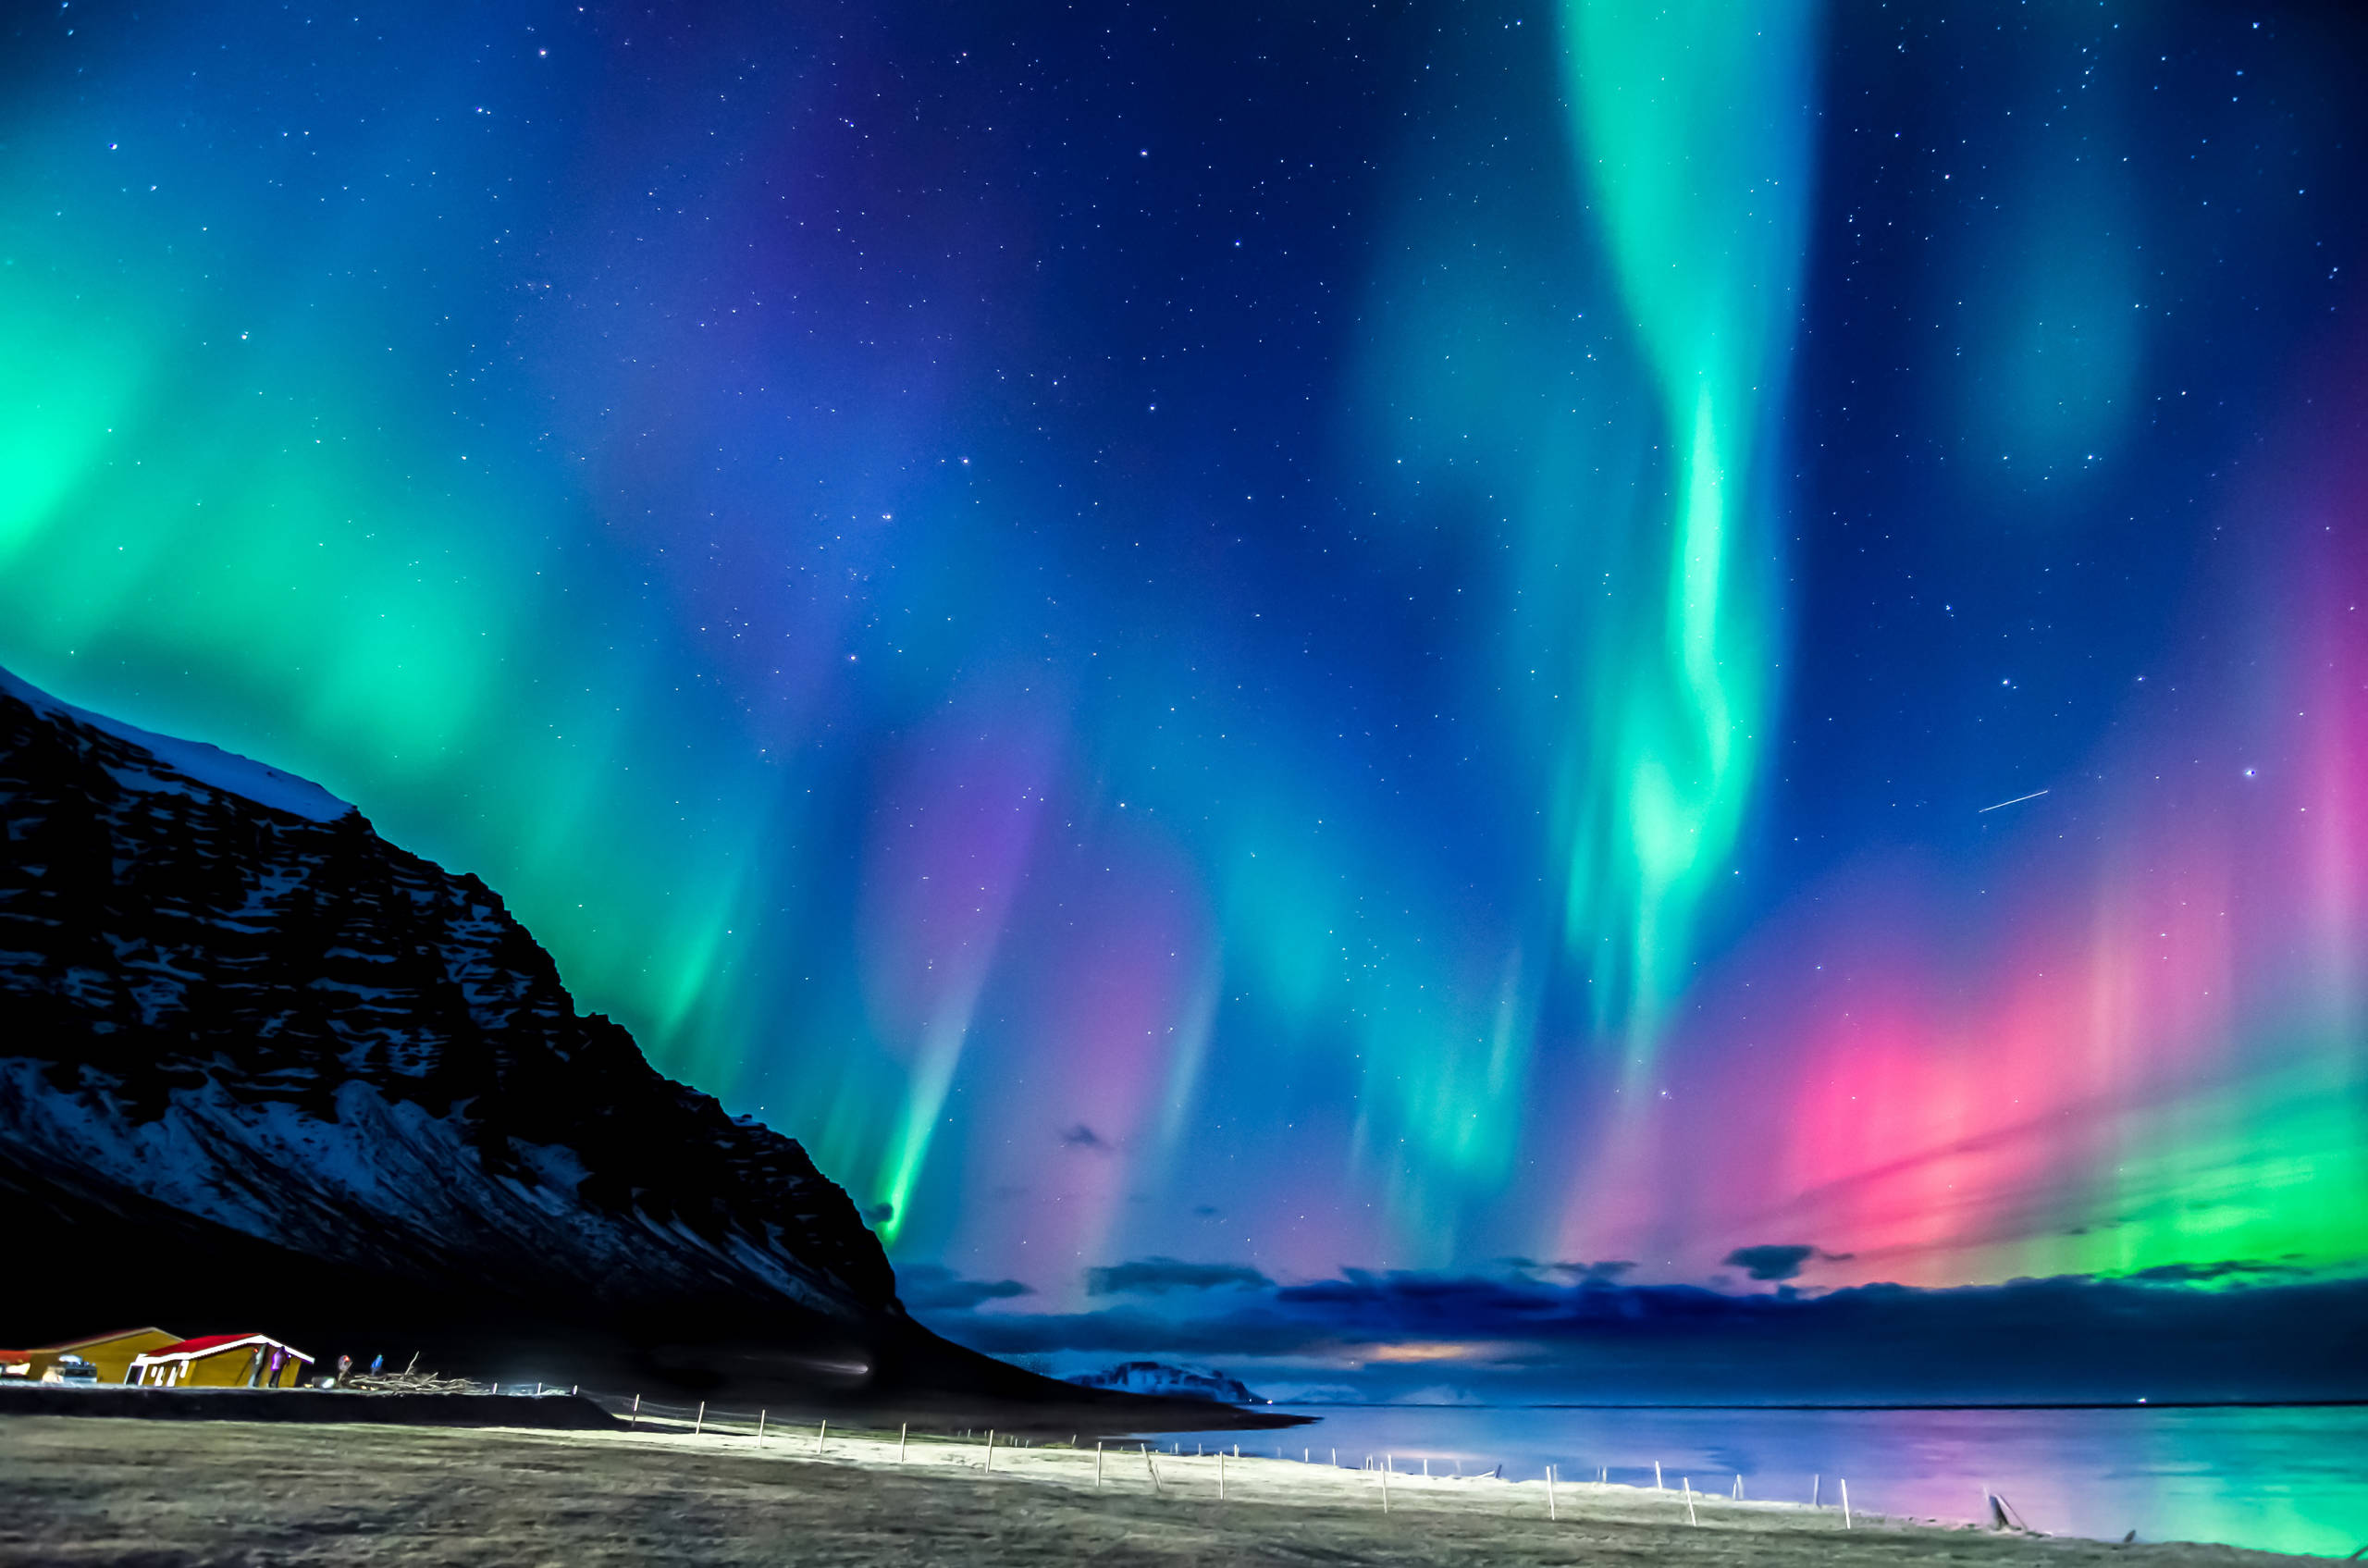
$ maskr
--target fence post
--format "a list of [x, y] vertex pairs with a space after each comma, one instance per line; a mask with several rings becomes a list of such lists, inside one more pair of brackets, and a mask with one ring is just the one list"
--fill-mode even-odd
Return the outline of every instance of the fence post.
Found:
[[1847, 1488], [1846, 1478], [1840, 1479], [1841, 1503], [1844, 1517], [1845, 1529], [1853, 1527]]
[[695, 1420], [694, 1435], [699, 1435], [703, 1428], [704, 1410], [705, 1401], [700, 1401], [697, 1411]]
[[755, 1440], [759, 1444], [763, 1439], [766, 1426], [767, 1412], [764, 1408], [760, 1408], [759, 1416]]
[[904, 1463], [906, 1459], [906, 1435], [908, 1430], [908, 1423], [900, 1423], [900, 1428], [898, 1456], [898, 1464]]
[[1550, 1521], [1557, 1518], [1555, 1497], [1555, 1467], [1549, 1464], [1546, 1472], [1547, 1493]]
[[1095, 1469], [1095, 1485], [1098, 1490], [1103, 1482], [1104, 1473], [1104, 1439], [1097, 1439], [1095, 1454], [1096, 1461]]
[[1682, 1478], [1685, 1500], [1685, 1503], [1690, 1525], [1698, 1525], [1698, 1520], [1696, 1515], [1694, 1500], [1690, 1487], [1690, 1477]]
[[637, 1429], [637, 1420], [641, 1401], [641, 1397], [637, 1392], [634, 1397], [632, 1411], [629, 1419], [629, 1429]]
[[1657, 1459], [1654, 1463], [1655, 1483], [1655, 1490], [1664, 1490], [1661, 1464]]
[[993, 1455], [994, 1444], [994, 1429], [990, 1429], [986, 1438], [986, 1452], [984, 1468], [986, 1472], [991, 1473], [993, 1464]]
[[825, 1451], [827, 1440], [827, 1418], [820, 1423], [816, 1453], [818, 1457], [821, 1456]]
[[1219, 1461], [1217, 1475], [1217, 1494], [1220, 1500], [1224, 1500], [1225, 1495], [1226, 1452], [1221, 1449], [1217, 1456]]
[[1383, 1506], [1386, 1514], [1390, 1511], [1389, 1489], [1389, 1482], [1391, 1468], [1387, 1456], [1385, 1467], [1382, 1473], [1382, 1486]]
[[1812, 1500], [1810, 1505], [1814, 1508], [1821, 1506], [1820, 1499], [1821, 1493], [1821, 1475], [1813, 1475]]

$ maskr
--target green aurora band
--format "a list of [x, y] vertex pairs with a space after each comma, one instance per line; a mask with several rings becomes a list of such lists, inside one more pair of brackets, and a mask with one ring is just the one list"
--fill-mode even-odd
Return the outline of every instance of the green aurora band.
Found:
[[1565, 0], [1566, 74], [1574, 142], [1621, 303], [1652, 386], [1667, 512], [1632, 511], [1626, 525], [1644, 536], [1630, 556], [1642, 575], [1625, 608], [1588, 647], [1571, 680], [1590, 700], [1560, 768], [1557, 805], [1568, 868], [1563, 927], [1570, 944], [1594, 965], [1598, 1018], [1625, 1019], [1634, 1066], [1645, 1066], [1659, 1021], [1694, 955], [1694, 925], [1713, 883], [1728, 870], [1773, 716], [1782, 611], [1769, 478], [1794, 334], [1812, 161], [1813, 71], [1819, 8], [1802, 0], [1754, 6], [1721, 0]]

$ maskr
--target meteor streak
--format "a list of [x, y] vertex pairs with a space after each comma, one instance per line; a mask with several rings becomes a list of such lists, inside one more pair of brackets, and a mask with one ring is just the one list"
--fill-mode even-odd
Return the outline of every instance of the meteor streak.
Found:
[[2012, 798], [1978, 810], [1976, 814], [1982, 814], [2041, 796], [2051, 792], [2047, 789], [2042, 789], [2024, 796]]

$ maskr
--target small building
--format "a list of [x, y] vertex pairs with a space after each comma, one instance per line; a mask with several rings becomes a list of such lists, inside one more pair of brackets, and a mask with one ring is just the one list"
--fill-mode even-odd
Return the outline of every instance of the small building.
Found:
[[23, 1351], [0, 1351], [0, 1376], [34, 1381], [56, 1380], [61, 1358], [77, 1355], [95, 1366], [99, 1383], [115, 1384], [130, 1381], [130, 1366], [139, 1355], [181, 1341], [181, 1336], [153, 1327], [123, 1330]]
[[314, 1358], [265, 1335], [251, 1333], [214, 1335], [184, 1340], [137, 1355], [130, 1361], [127, 1381], [148, 1387], [274, 1388], [302, 1385]]

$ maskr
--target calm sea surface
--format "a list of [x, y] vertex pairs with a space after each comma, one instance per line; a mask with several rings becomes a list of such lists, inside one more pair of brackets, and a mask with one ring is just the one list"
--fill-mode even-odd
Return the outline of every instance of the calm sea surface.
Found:
[[2368, 1543], [2368, 1408], [1799, 1411], [1795, 1410], [1276, 1406], [1323, 1419], [1285, 1432], [1180, 1434], [1183, 1445], [1240, 1442], [1244, 1452], [1331, 1455], [1353, 1468], [1368, 1454], [1394, 1454], [1400, 1468], [1484, 1470], [1501, 1463], [1509, 1478], [1535, 1479], [1550, 1462], [1575, 1481], [1609, 1467], [1611, 1480], [1650, 1486], [1657, 1459], [1672, 1488], [1685, 1475], [1696, 1489], [1726, 1494], [1740, 1473], [1748, 1498], [1809, 1500], [1815, 1476], [1829, 1504], [1846, 1477], [1854, 1509], [1955, 1521], [1975, 1519], [1984, 1488], [2001, 1494], [2036, 1530], [2117, 1540], [2133, 1528], [2141, 1539], [2210, 1541], [2282, 1551], [2343, 1556]]

